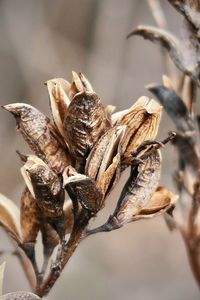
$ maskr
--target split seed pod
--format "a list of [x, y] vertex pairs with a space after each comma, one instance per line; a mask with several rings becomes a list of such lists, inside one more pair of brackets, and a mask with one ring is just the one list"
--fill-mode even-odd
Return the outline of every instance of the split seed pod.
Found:
[[89, 156], [88, 156], [85, 168], [85, 174], [94, 179], [98, 188], [100, 188], [104, 196], [108, 194], [116, 182], [119, 177], [120, 173], [121, 146], [121, 141], [123, 137], [124, 133], [126, 129], [126, 126], [114, 126], [107, 131], [99, 140], [95, 145], [91, 151]]
[[63, 126], [63, 124], [65, 112], [67, 110], [70, 103], [70, 98], [69, 100], [68, 94], [70, 87], [70, 83], [65, 80], [61, 78], [55, 78], [57, 79], [52, 79], [47, 81], [47, 86], [49, 94], [51, 110], [54, 121], [55, 124], [62, 136], [63, 137], [65, 137]]
[[75, 174], [71, 176], [68, 176], [70, 170], [66, 170], [63, 175], [63, 184], [71, 199], [74, 204], [74, 208], [75, 207], [80, 203], [84, 209], [89, 210], [92, 214], [96, 214], [102, 206], [103, 200], [103, 195], [101, 191], [96, 185], [95, 181], [91, 178], [85, 175], [77, 173], [73, 173]]
[[126, 125], [127, 127], [124, 136], [122, 140], [122, 164], [127, 165], [131, 164], [132, 158], [132, 152], [136, 150], [144, 141], [150, 140], [154, 140], [157, 134], [160, 122], [162, 108], [156, 101], [152, 99], [150, 100], [146, 97], [141, 97], [130, 109], [123, 112], [118, 117], [116, 124], [119, 125]]
[[135, 216], [139, 214], [148, 204], [157, 187], [160, 178], [161, 162], [161, 154], [159, 150], [156, 150], [140, 164], [131, 168], [131, 174], [122, 191], [115, 210], [113, 216], [111, 216], [110, 221], [112, 224], [112, 220], [117, 220], [117, 227], [120, 227], [127, 223], [132, 222]]
[[53, 127], [50, 123], [49, 119], [40, 112], [35, 108], [30, 105], [22, 103], [16, 103], [3, 106], [3, 108], [7, 110], [13, 114], [16, 120], [18, 129], [22, 134], [22, 135], [27, 142], [31, 149], [36, 155], [42, 159], [54, 169], [57, 173], [61, 173], [68, 164], [68, 157], [66, 151], [60, 142]]
[[46, 217], [58, 217], [63, 214], [64, 194], [64, 190], [62, 187], [61, 182], [59, 178], [53, 170], [52, 170], [40, 159], [33, 155], [28, 157], [27, 161], [21, 169], [22, 174], [27, 185], [32, 195], [36, 200], [38, 205]]
[[78, 165], [81, 165], [82, 163], [88, 155], [91, 149], [96, 142], [99, 138], [106, 130], [109, 125], [107, 118], [106, 112], [102, 104], [100, 99], [95, 92], [88, 91], [87, 87], [85, 89], [82, 81], [82, 77], [77, 75], [74, 81], [74, 83], [77, 88], [78, 93], [75, 94], [66, 112], [64, 122], [64, 127], [66, 140], [69, 147], [70, 154], [78, 161]]

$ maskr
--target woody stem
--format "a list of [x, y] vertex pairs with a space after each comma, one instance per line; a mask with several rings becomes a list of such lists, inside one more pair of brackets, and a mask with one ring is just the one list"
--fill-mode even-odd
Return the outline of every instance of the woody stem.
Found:
[[90, 217], [90, 213], [87, 211], [82, 209], [79, 214], [77, 220], [74, 225], [72, 233], [68, 241], [65, 241], [62, 243], [60, 251], [58, 251], [56, 260], [51, 267], [49, 274], [42, 284], [38, 287], [36, 289], [36, 294], [41, 297], [42, 297], [48, 294], [53, 286], [60, 275], [65, 266], [76, 249], [82, 239], [82, 234], [88, 224]]

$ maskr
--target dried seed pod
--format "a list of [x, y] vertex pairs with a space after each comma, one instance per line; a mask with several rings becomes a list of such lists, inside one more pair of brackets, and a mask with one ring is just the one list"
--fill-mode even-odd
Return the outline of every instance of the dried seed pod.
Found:
[[146, 97], [141, 97], [130, 109], [121, 115], [118, 119], [116, 123], [118, 125], [126, 125], [127, 127], [124, 136], [122, 140], [122, 153], [123, 157], [122, 160], [122, 164], [126, 165], [131, 163], [132, 159], [132, 152], [136, 150], [144, 141], [149, 140], [154, 140], [157, 134], [160, 122], [162, 108], [156, 101], [152, 99], [150, 100]]
[[16, 119], [17, 127], [22, 134], [24, 138], [35, 153], [38, 156], [51, 166], [57, 173], [61, 173], [68, 164], [68, 157], [66, 151], [59, 141], [52, 126], [49, 122], [49, 119], [40, 112], [35, 108], [27, 104], [19, 103], [9, 104], [2, 107], [7, 110], [13, 114]]
[[121, 141], [123, 137], [124, 133], [126, 129], [126, 126], [116, 126], [109, 129], [101, 138], [95, 145], [90, 153], [89, 157], [88, 157], [85, 169], [85, 174], [92, 178], [96, 180], [96, 184], [98, 188], [100, 188], [104, 196], [107, 196], [119, 178], [120, 174], [121, 147]]
[[4, 195], [0, 194], [0, 226], [2, 226], [16, 241], [20, 243], [22, 240], [21, 228], [20, 223], [20, 212], [18, 208], [13, 201], [12, 201], [6, 197]]
[[36, 199], [38, 205], [46, 217], [53, 217], [53, 218], [61, 216], [63, 214], [64, 194], [64, 190], [62, 187], [61, 182], [59, 178], [53, 170], [52, 170], [40, 159], [34, 156], [29, 156], [26, 163], [21, 169], [22, 174], [27, 185], [34, 198]]
[[131, 169], [131, 174], [122, 191], [120, 197], [118, 201], [117, 206], [113, 215], [110, 219], [111, 224], [112, 223], [112, 219], [117, 220], [119, 227], [123, 225], [132, 221], [134, 216], [138, 215], [141, 211], [143, 209], [148, 206], [149, 202], [157, 187], [160, 178], [161, 160], [161, 155], [159, 150], [156, 150], [148, 157], [142, 162], [144, 163], [137, 166], [133, 166]]
[[79, 161], [83, 161], [87, 156], [93, 146], [99, 138], [106, 130], [107, 127], [109, 126], [105, 110], [99, 98], [95, 93], [83, 92], [75, 95], [66, 112], [64, 123], [65, 133], [66, 138], [69, 148], [71, 155]]
[[96, 214], [102, 206], [103, 200], [103, 195], [100, 189], [98, 189], [95, 182], [92, 178], [88, 177], [85, 175], [77, 173], [76, 174], [71, 176], [67, 176], [67, 170], [63, 175], [63, 184], [65, 187], [75, 207], [79, 203], [81, 204], [83, 208], [89, 211], [93, 214]]
[[185, 133], [188, 132], [194, 132], [195, 128], [194, 123], [184, 102], [183, 101], [173, 90], [166, 87], [162, 85], [156, 84], [152, 84], [147, 86], [147, 89], [155, 95], [163, 106], [175, 124], [178, 130], [179, 130]]
[[178, 199], [178, 196], [174, 194], [165, 188], [166, 187], [159, 186], [154, 193], [151, 198], [147, 205], [143, 208], [141, 209], [140, 214], [141, 215], [154, 214], [163, 210], [167, 208], [173, 204], [175, 204]]
[[25, 188], [21, 198], [20, 219], [21, 223], [21, 227], [23, 243], [35, 242], [37, 237], [38, 232], [40, 228], [41, 214], [41, 212], [36, 202], [32, 195], [28, 189], [29, 188]]
[[56, 126], [63, 137], [65, 136], [64, 133], [63, 124], [65, 112], [70, 104], [70, 100], [67, 94], [68, 93], [70, 88], [70, 84], [68, 82], [61, 78], [55, 78], [57, 79], [52, 79], [48, 81], [47, 82], [47, 86], [49, 94], [50, 99], [50, 103], [52, 115]]

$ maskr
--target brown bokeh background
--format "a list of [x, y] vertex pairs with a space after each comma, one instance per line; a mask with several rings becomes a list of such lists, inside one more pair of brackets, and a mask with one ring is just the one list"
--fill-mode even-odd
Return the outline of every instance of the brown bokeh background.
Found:
[[[71, 70], [81, 71], [87, 75], [98, 93], [102, 98], [103, 103], [116, 105], [118, 110], [129, 107], [140, 95], [149, 95], [144, 86], [149, 83], [156, 81], [160, 82], [163, 71], [162, 58], [159, 47], [138, 37], [126, 41], [126, 34], [135, 26], [139, 24], [155, 24], [146, 1], [132, 0], [28, 0], [0, 0], [0, 105], [12, 102], [28, 102], [50, 116], [47, 91], [44, 82], [52, 77], [63, 77], [71, 80]], [[119, 230], [90, 237], [81, 244], [48, 297], [49, 300], [57, 299], [82, 300], [101, 300], [105, 299], [116, 300], [149, 300], [153, 299], [172, 300], [192, 300], [199, 299], [198, 290], [190, 271], [182, 239], [177, 232], [170, 233], [162, 217], [154, 219], [131, 224]], [[22, 138], [15, 130], [15, 123], [12, 117], [4, 111], [0, 109], [0, 151], [1, 155], [0, 182], [0, 191], [18, 203], [23, 187], [23, 181], [19, 171], [20, 162], [15, 152], [18, 148], [22, 153], [28, 151]], [[4, 286], [4, 292], [26, 289], [30, 289], [16, 257], [9, 254], [13, 249], [2, 230], [0, 250], [8, 250], [8, 254], [1, 256], [1, 261], [6, 261], [6, 268]], [[175, 163], [173, 150], [168, 146], [164, 153], [162, 183], [174, 191], [171, 179], [172, 167]], [[169, 29], [178, 34], [181, 24], [179, 15], [171, 8], [167, 1], [161, 0], [167, 18]], [[105, 220], [116, 201], [122, 186], [122, 181], [108, 200], [108, 207], [100, 214], [100, 221]], [[164, 113], [159, 139], [174, 127]]]

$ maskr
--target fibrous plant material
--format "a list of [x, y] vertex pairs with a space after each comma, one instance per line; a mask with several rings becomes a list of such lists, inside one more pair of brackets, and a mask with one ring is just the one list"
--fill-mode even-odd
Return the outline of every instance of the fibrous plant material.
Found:
[[199, 194], [200, 178], [199, 174], [200, 162], [200, 157], [199, 122], [198, 124], [199, 117], [196, 104], [198, 93], [196, 93], [200, 85], [200, 2], [197, 0], [185, 0], [181, 1], [177, 0], [168, 0], [171, 5], [183, 16], [182, 39], [178, 41], [175, 37], [166, 30], [159, 28], [147, 26], [139, 26], [130, 33], [129, 37], [133, 35], [139, 35], [155, 43], [159, 43], [162, 47], [169, 55], [176, 66], [182, 73], [177, 73], [174, 81], [174, 74], [169, 71], [169, 76], [163, 75], [163, 84], [151, 84], [147, 86], [148, 90], [156, 96], [175, 125], [177, 133], [172, 142], [177, 151], [178, 167], [174, 174], [174, 178], [180, 197], [179, 205], [176, 208], [173, 215], [170, 210], [165, 214], [165, 218], [170, 229], [178, 228], [183, 237], [186, 247], [191, 268], [198, 285], [200, 286], [200, 230], [199, 215], [200, 209]]
[[[21, 171], [26, 184], [21, 200], [21, 206], [20, 211], [14, 203], [3, 196], [0, 197], [0, 224], [14, 241], [16, 249], [35, 293], [41, 297], [48, 294], [54, 284], [59, 277], [64, 267], [80, 242], [89, 235], [102, 231], [111, 231], [139, 219], [150, 218], [164, 212], [173, 207], [177, 197], [165, 188], [159, 186], [159, 182], [161, 167], [161, 147], [175, 136], [171, 134], [162, 144], [155, 141], [160, 122], [162, 107], [155, 100], [144, 97], [139, 98], [130, 109], [115, 113], [113, 106], [104, 107], [99, 96], [95, 92], [88, 80], [82, 73], [78, 74], [73, 72], [72, 84], [61, 78], [54, 79], [47, 81], [53, 122], [32, 106], [22, 103], [8, 104], [2, 107], [13, 114], [16, 119], [18, 129], [34, 153], [30, 155], [25, 155], [18, 152], [23, 165]], [[88, 227], [89, 223], [106, 204], [106, 199], [118, 181], [122, 172], [130, 165], [131, 169], [130, 176], [122, 191], [114, 212], [106, 224], [95, 230]], [[39, 230], [41, 232], [43, 245], [44, 261], [42, 266], [38, 266], [35, 257], [35, 247]], [[54, 261], [49, 264], [53, 252], [56, 252]]]

